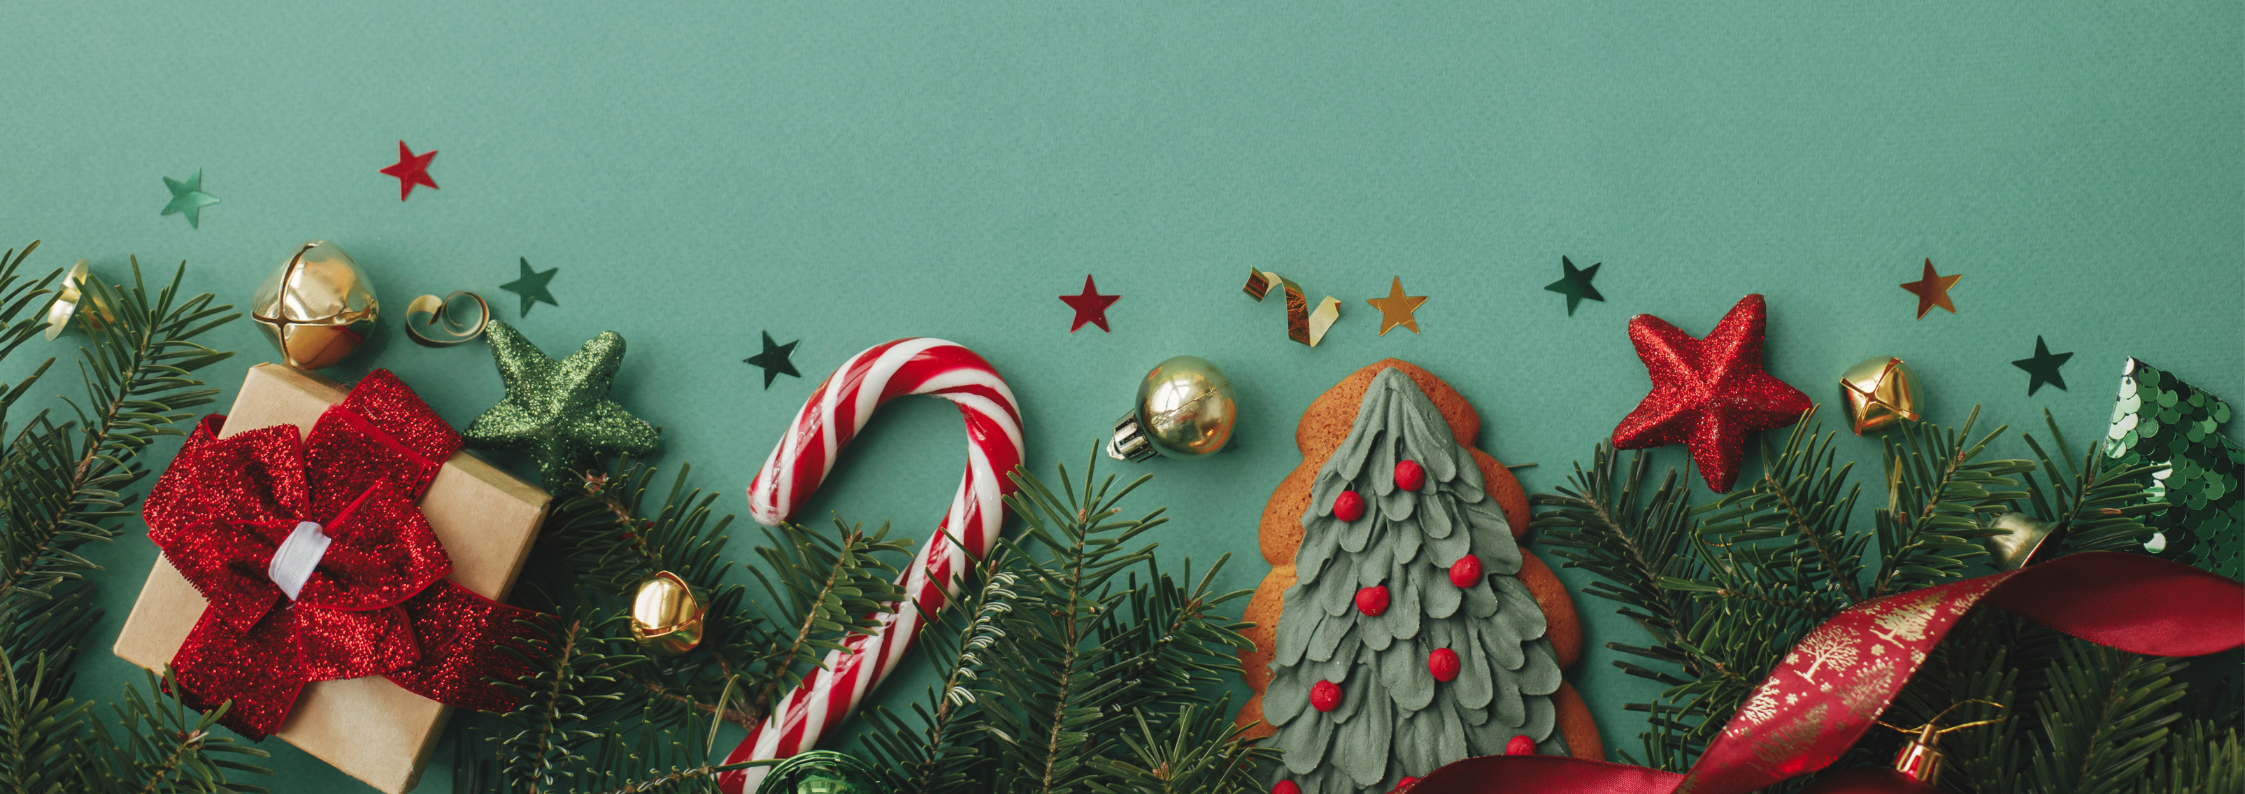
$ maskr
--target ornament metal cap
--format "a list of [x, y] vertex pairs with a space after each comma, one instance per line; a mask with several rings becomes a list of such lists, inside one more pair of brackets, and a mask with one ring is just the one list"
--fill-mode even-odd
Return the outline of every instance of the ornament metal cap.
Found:
[[259, 286], [251, 301], [251, 315], [257, 326], [280, 351], [284, 363], [297, 369], [313, 370], [333, 366], [357, 351], [373, 332], [380, 312], [376, 294], [364, 271], [339, 247], [322, 239], [306, 242]]
[[1116, 460], [1141, 461], [1158, 455], [1187, 459], [1203, 457], [1221, 450], [1228, 441], [1236, 421], [1236, 400], [1230, 380], [1216, 364], [1194, 356], [1186, 355], [1169, 358], [1152, 369], [1140, 384], [1132, 409], [1117, 420], [1114, 432], [1107, 446], [1107, 454]]
[[2035, 562], [2035, 556], [2045, 543], [2055, 534], [2060, 524], [2040, 521], [2021, 512], [2011, 512], [1998, 516], [1992, 528], [2000, 533], [1983, 538], [1992, 556], [1991, 564], [1999, 571], [2017, 570]]
[[1848, 368], [1840, 377], [1839, 384], [1842, 401], [1848, 408], [1853, 432], [1859, 436], [1889, 429], [1905, 421], [1918, 421], [1922, 417], [1916, 412], [1919, 388], [1914, 372], [1899, 358], [1883, 356], [1866, 359]]

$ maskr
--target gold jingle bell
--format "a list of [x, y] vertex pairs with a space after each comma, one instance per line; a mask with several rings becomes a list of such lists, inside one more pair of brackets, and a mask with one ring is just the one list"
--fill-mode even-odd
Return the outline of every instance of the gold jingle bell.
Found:
[[631, 611], [631, 629], [633, 637], [643, 646], [666, 655], [683, 654], [695, 648], [703, 637], [706, 608], [683, 579], [668, 571], [662, 571], [642, 580], [637, 586]]
[[1848, 407], [1852, 431], [1859, 436], [1889, 429], [1905, 421], [1918, 421], [1917, 405], [1919, 388], [1913, 371], [1902, 360], [1891, 357], [1872, 357], [1849, 368], [1841, 375], [1839, 383], [1842, 401]]
[[1167, 457], [1189, 459], [1203, 457], [1221, 450], [1228, 441], [1236, 422], [1236, 402], [1233, 388], [1227, 376], [1215, 364], [1195, 356], [1181, 355], [1162, 361], [1142, 380], [1132, 409], [1118, 420], [1106, 451], [1115, 460], [1140, 461], [1159, 454]]
[[2016, 570], [2035, 562], [2035, 555], [2054, 534], [2058, 524], [2040, 521], [2021, 512], [2009, 512], [1998, 517], [1993, 526], [1999, 533], [1983, 538], [1992, 556], [1991, 565], [1999, 571]]
[[278, 348], [286, 365], [308, 370], [325, 368], [339, 363], [361, 347], [373, 331], [380, 313], [376, 294], [366, 275], [347, 254], [331, 242], [316, 240], [305, 243], [261, 284], [252, 298], [251, 314], [256, 324]]
[[[113, 316], [110, 307], [101, 304], [97, 295], [89, 295], [84, 289], [90, 278], [89, 259], [81, 258], [69, 269], [56, 289], [59, 294], [48, 310], [45, 338], [50, 341], [59, 337], [73, 319], [77, 319], [82, 328], [90, 331], [97, 330]], [[88, 311], [81, 317], [76, 316], [82, 304], [87, 304]]]

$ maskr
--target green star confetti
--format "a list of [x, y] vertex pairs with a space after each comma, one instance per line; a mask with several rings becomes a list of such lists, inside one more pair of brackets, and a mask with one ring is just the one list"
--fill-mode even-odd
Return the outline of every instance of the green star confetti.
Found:
[[1545, 290], [1559, 293], [1566, 296], [1568, 316], [1572, 316], [1580, 302], [1585, 299], [1603, 302], [1603, 297], [1592, 284], [1592, 280], [1595, 276], [1601, 264], [1594, 264], [1584, 269], [1577, 269], [1567, 257], [1562, 256], [1563, 278], [1546, 286]]
[[2221, 434], [2220, 427], [2231, 419], [2232, 409], [2224, 401], [2132, 357], [2126, 362], [2103, 451], [2118, 467], [2156, 466], [2145, 483], [2155, 500], [2167, 502], [2170, 507], [2145, 517], [2145, 523], [2158, 532], [2145, 547], [2148, 552], [2233, 578], [2245, 578], [2245, 472], [2245, 448]]
[[541, 301], [551, 305], [559, 306], [546, 285], [558, 274], [558, 267], [541, 272], [534, 271], [527, 263], [526, 258], [521, 258], [518, 280], [501, 285], [501, 289], [519, 295], [521, 299], [519, 315], [526, 317], [536, 301]]
[[2027, 359], [2013, 360], [2013, 365], [2028, 372], [2030, 376], [2029, 395], [2031, 396], [2043, 385], [2047, 383], [2063, 390], [2067, 388], [2059, 369], [2075, 354], [2071, 352], [2053, 355], [2048, 349], [2043, 338], [2037, 335], [2035, 355]]
[[762, 352], [743, 360], [746, 363], [763, 369], [764, 387], [768, 390], [778, 375], [784, 374], [789, 376], [801, 377], [791, 361], [791, 354], [801, 340], [792, 341], [784, 345], [778, 345], [766, 330], [762, 336]]
[[607, 396], [625, 351], [625, 340], [613, 331], [604, 331], [563, 361], [556, 362], [511, 327], [494, 319], [485, 331], [506, 393], [500, 402], [481, 414], [462, 434], [470, 447], [524, 452], [537, 460], [543, 481], [550, 491], [582, 474], [583, 468], [601, 453], [641, 455], [654, 451], [659, 441], [657, 428], [631, 415]]
[[171, 200], [160, 213], [160, 217], [175, 214], [184, 214], [191, 227], [199, 230], [199, 213], [202, 208], [219, 203], [219, 199], [201, 190], [202, 172], [199, 168], [193, 176], [184, 182], [165, 177], [163, 181], [171, 194]]

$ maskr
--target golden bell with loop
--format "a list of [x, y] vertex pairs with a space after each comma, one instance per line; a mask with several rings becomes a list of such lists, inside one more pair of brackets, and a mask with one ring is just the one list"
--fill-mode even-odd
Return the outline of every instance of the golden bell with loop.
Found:
[[631, 633], [641, 646], [665, 655], [683, 654], [697, 647], [704, 635], [706, 607], [685, 580], [669, 571], [661, 571], [640, 581], [636, 588], [631, 611]]
[[1841, 402], [1848, 407], [1852, 431], [1858, 435], [1883, 431], [1907, 421], [1918, 421], [1919, 388], [1914, 372], [1899, 358], [1883, 356], [1866, 359], [1848, 368], [1839, 378]]
[[2061, 525], [2053, 522], [2043, 522], [2021, 512], [2009, 512], [1998, 517], [1992, 527], [2001, 533], [1983, 538], [1992, 556], [1991, 565], [2000, 571], [2016, 570], [2036, 561], [2035, 556]]
[[316, 240], [305, 243], [258, 287], [251, 300], [251, 314], [255, 323], [280, 352], [285, 365], [310, 371], [336, 365], [361, 348], [375, 329], [380, 310], [373, 285], [351, 257], [331, 242]]

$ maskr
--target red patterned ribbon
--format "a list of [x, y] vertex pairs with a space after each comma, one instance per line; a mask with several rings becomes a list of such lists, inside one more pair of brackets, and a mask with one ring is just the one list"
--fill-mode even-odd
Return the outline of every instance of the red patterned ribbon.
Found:
[[1741, 794], [1826, 767], [1860, 739], [1961, 616], [1983, 601], [2081, 639], [2143, 655], [2196, 656], [2245, 646], [2245, 584], [2189, 566], [2140, 555], [2096, 551], [2068, 556], [2048, 563], [1891, 596], [1851, 607], [1809, 633], [1762, 683], [1690, 771], [1682, 774], [1564, 757], [1494, 756], [1467, 759], [1445, 766], [1421, 781], [1412, 794], [1496, 794], [1504, 791], [1555, 794]]
[[[322, 416], [302, 439], [293, 425], [269, 427], [219, 439], [225, 416], [205, 416], [147, 498], [143, 511], [153, 542], [210, 603], [172, 661], [184, 702], [201, 711], [234, 701], [221, 724], [257, 740], [279, 728], [306, 683], [382, 674], [411, 692], [454, 706], [490, 710], [512, 708], [514, 700], [486, 679], [515, 679], [528, 669], [500, 646], [526, 649], [521, 624], [538, 613], [494, 602], [445, 579], [451, 562], [416, 504], [462, 440], [416, 395], [388, 371], [376, 370]], [[333, 541], [294, 601], [267, 576], [274, 553], [300, 522], [316, 522]]]

